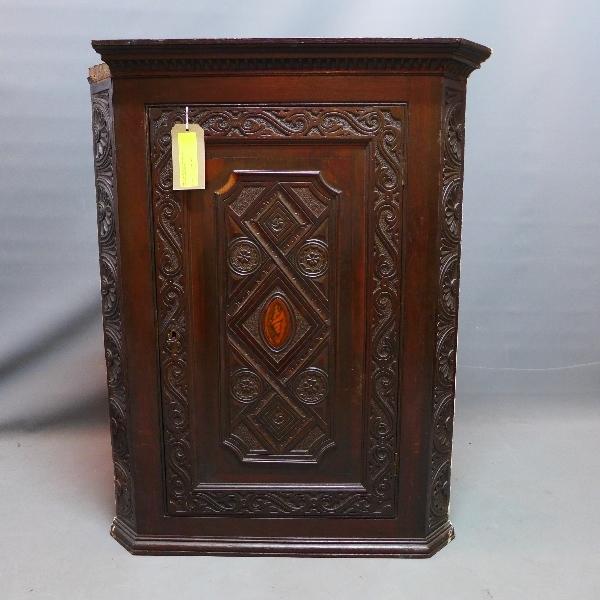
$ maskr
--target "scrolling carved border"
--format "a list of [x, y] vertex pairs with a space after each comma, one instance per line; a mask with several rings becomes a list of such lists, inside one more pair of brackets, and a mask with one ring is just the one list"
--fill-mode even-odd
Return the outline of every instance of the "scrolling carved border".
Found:
[[192, 448], [188, 379], [187, 324], [185, 311], [187, 288], [184, 254], [185, 208], [183, 195], [171, 189], [172, 172], [170, 134], [173, 124], [183, 122], [184, 114], [181, 107], [158, 106], [149, 108], [150, 155], [152, 179], [152, 204], [155, 227], [156, 288], [159, 325], [159, 349], [163, 411], [163, 426], [168, 512], [177, 515], [314, 516], [350, 516], [393, 517], [396, 513], [396, 497], [399, 357], [402, 193], [405, 168], [405, 106], [379, 106], [375, 105], [290, 107], [198, 105], [190, 107], [190, 120], [203, 128], [207, 137], [272, 138], [360, 138], [369, 140], [373, 165], [370, 196], [370, 253], [373, 258], [369, 286], [369, 380], [366, 434], [366, 473], [365, 492], [324, 489], [273, 490], [223, 489], [196, 488], [193, 481]]
[[447, 521], [450, 492], [450, 478], [455, 389], [460, 253], [463, 187], [465, 93], [463, 89], [446, 86], [444, 92], [442, 135], [442, 156], [441, 193], [438, 218], [439, 272], [436, 329], [436, 341], [433, 398], [433, 440], [430, 470], [428, 527], [430, 532]]
[[105, 89], [92, 94], [92, 124], [100, 269], [103, 324], [112, 448], [113, 458], [117, 517], [135, 526], [134, 494], [129, 439], [129, 412], [126, 382], [125, 343], [121, 311], [120, 268], [119, 241], [117, 231], [118, 225], [112, 112], [111, 107], [111, 89]]

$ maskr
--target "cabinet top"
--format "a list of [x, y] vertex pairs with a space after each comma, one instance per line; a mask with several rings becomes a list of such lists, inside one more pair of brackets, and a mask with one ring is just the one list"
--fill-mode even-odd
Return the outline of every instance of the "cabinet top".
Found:
[[491, 55], [491, 50], [485, 46], [459, 38], [235, 38], [231, 39], [183, 39], [161, 40], [140, 39], [122, 40], [93, 40], [92, 45], [109, 67], [112, 78], [183, 74], [190, 75], [211, 73], [236, 72], [375, 72], [442, 75], [463, 80]]

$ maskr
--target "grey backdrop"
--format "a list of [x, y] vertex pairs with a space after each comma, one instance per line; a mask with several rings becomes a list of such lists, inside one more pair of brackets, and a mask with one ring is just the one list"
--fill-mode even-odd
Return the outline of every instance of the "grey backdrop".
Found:
[[[511, 418], [547, 412], [557, 401], [571, 414], [597, 406], [600, 387], [600, 167], [600, 75], [600, 3], [593, 1], [448, 1], [306, 0], [301, 2], [153, 1], [1, 0], [0, 7], [0, 428], [10, 433], [105, 419], [105, 379], [100, 323], [98, 268], [87, 67], [99, 61], [88, 44], [91, 38], [306, 36], [388, 36], [407, 37], [462, 36], [493, 47], [494, 56], [470, 77], [468, 94], [457, 413], [494, 417], [493, 404], [510, 402]], [[537, 436], [535, 427], [526, 435]]]
[[283, 2], [164, 2], [103, 0], [97, 3], [59, 0], [3, 2], [0, 29], [0, 174], [1, 186], [0, 239], [0, 372], [3, 376], [0, 390], [5, 418], [29, 420], [103, 393], [97, 258], [87, 68], [99, 60], [88, 44], [91, 38], [241, 36], [463, 36], [493, 47], [494, 55], [469, 81], [458, 373], [458, 393], [484, 402], [485, 393], [597, 394], [600, 388], [600, 200], [600, 125], [599, 112], [600, 6], [593, 1], [483, 2], [479, 0], [403, 2], [325, 1]]

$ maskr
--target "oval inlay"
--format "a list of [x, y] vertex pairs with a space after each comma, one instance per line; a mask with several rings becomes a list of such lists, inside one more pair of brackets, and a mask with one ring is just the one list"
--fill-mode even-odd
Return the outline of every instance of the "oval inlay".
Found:
[[292, 336], [293, 330], [293, 317], [291, 309], [285, 299], [280, 296], [274, 296], [266, 305], [263, 312], [262, 323], [262, 332], [265, 340], [270, 347], [275, 350], [279, 350], [285, 346]]

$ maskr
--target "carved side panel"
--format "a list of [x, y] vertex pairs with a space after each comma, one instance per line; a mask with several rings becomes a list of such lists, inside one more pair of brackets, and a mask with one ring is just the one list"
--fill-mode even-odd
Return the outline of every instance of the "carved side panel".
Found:
[[[148, 108], [153, 211], [155, 226], [156, 281], [168, 513], [176, 515], [318, 516], [394, 517], [397, 511], [396, 498], [399, 363], [402, 189], [405, 165], [404, 105], [312, 106], [273, 107], [255, 106], [190, 106], [190, 120], [203, 128], [207, 138], [342, 138], [366, 140], [373, 163], [367, 189], [370, 267], [368, 290], [368, 362], [366, 376], [368, 392], [365, 410], [364, 491], [347, 491], [336, 489], [274, 488], [270, 490], [197, 486], [193, 478], [193, 444], [190, 422], [188, 331], [186, 300], [189, 286], [185, 266], [185, 196], [170, 189], [172, 174], [170, 132], [173, 124], [185, 121], [182, 106], [160, 106]], [[260, 267], [263, 250], [250, 238], [234, 243], [228, 261], [233, 272], [252, 274]], [[274, 208], [263, 235], [291, 251], [295, 225]], [[250, 401], [262, 392], [263, 383], [247, 366], [241, 367], [230, 385], [231, 395]], [[316, 276], [324, 267], [320, 244], [311, 244], [295, 257], [297, 269]], [[286, 346], [299, 329], [292, 302], [274, 288], [272, 299], [279, 297], [289, 314], [287, 333], [275, 333], [271, 340], [274, 348]], [[309, 382], [298, 382], [296, 395], [315, 401], [326, 383], [320, 372], [313, 371]], [[231, 211], [239, 216], [255, 201], [256, 190], [248, 188], [230, 203]], [[266, 324], [277, 311], [264, 304], [256, 322]], [[302, 199], [308, 210], [320, 211], [320, 206], [308, 197]], [[276, 408], [264, 418], [280, 419]], [[266, 344], [270, 334], [263, 333]]]
[[225, 334], [221, 351], [225, 360], [221, 405], [225, 435], [224, 442], [245, 462], [267, 460], [271, 462], [315, 462], [326, 449], [335, 445], [331, 435], [329, 403], [330, 383], [334, 381], [332, 308], [335, 308], [335, 265], [330, 263], [330, 254], [335, 262], [335, 228], [337, 191], [328, 186], [317, 173], [270, 172], [238, 172], [235, 186], [223, 194], [216, 193], [220, 213], [219, 224], [220, 254], [226, 267], [222, 269], [223, 318]]
[[108, 387], [109, 409], [114, 468], [117, 517], [135, 525], [133, 486], [128, 428], [128, 398], [126, 386], [126, 368], [121, 307], [119, 249], [117, 229], [117, 205], [114, 167], [115, 163], [110, 89], [92, 94], [92, 122], [100, 266], [103, 324]]
[[454, 412], [459, 276], [462, 207], [465, 100], [464, 90], [448, 86], [445, 90], [443, 110], [441, 200], [439, 206], [439, 281], [436, 326], [436, 343], [433, 402], [433, 441], [430, 480], [430, 497], [428, 523], [430, 531], [447, 521], [450, 489], [450, 465]]

